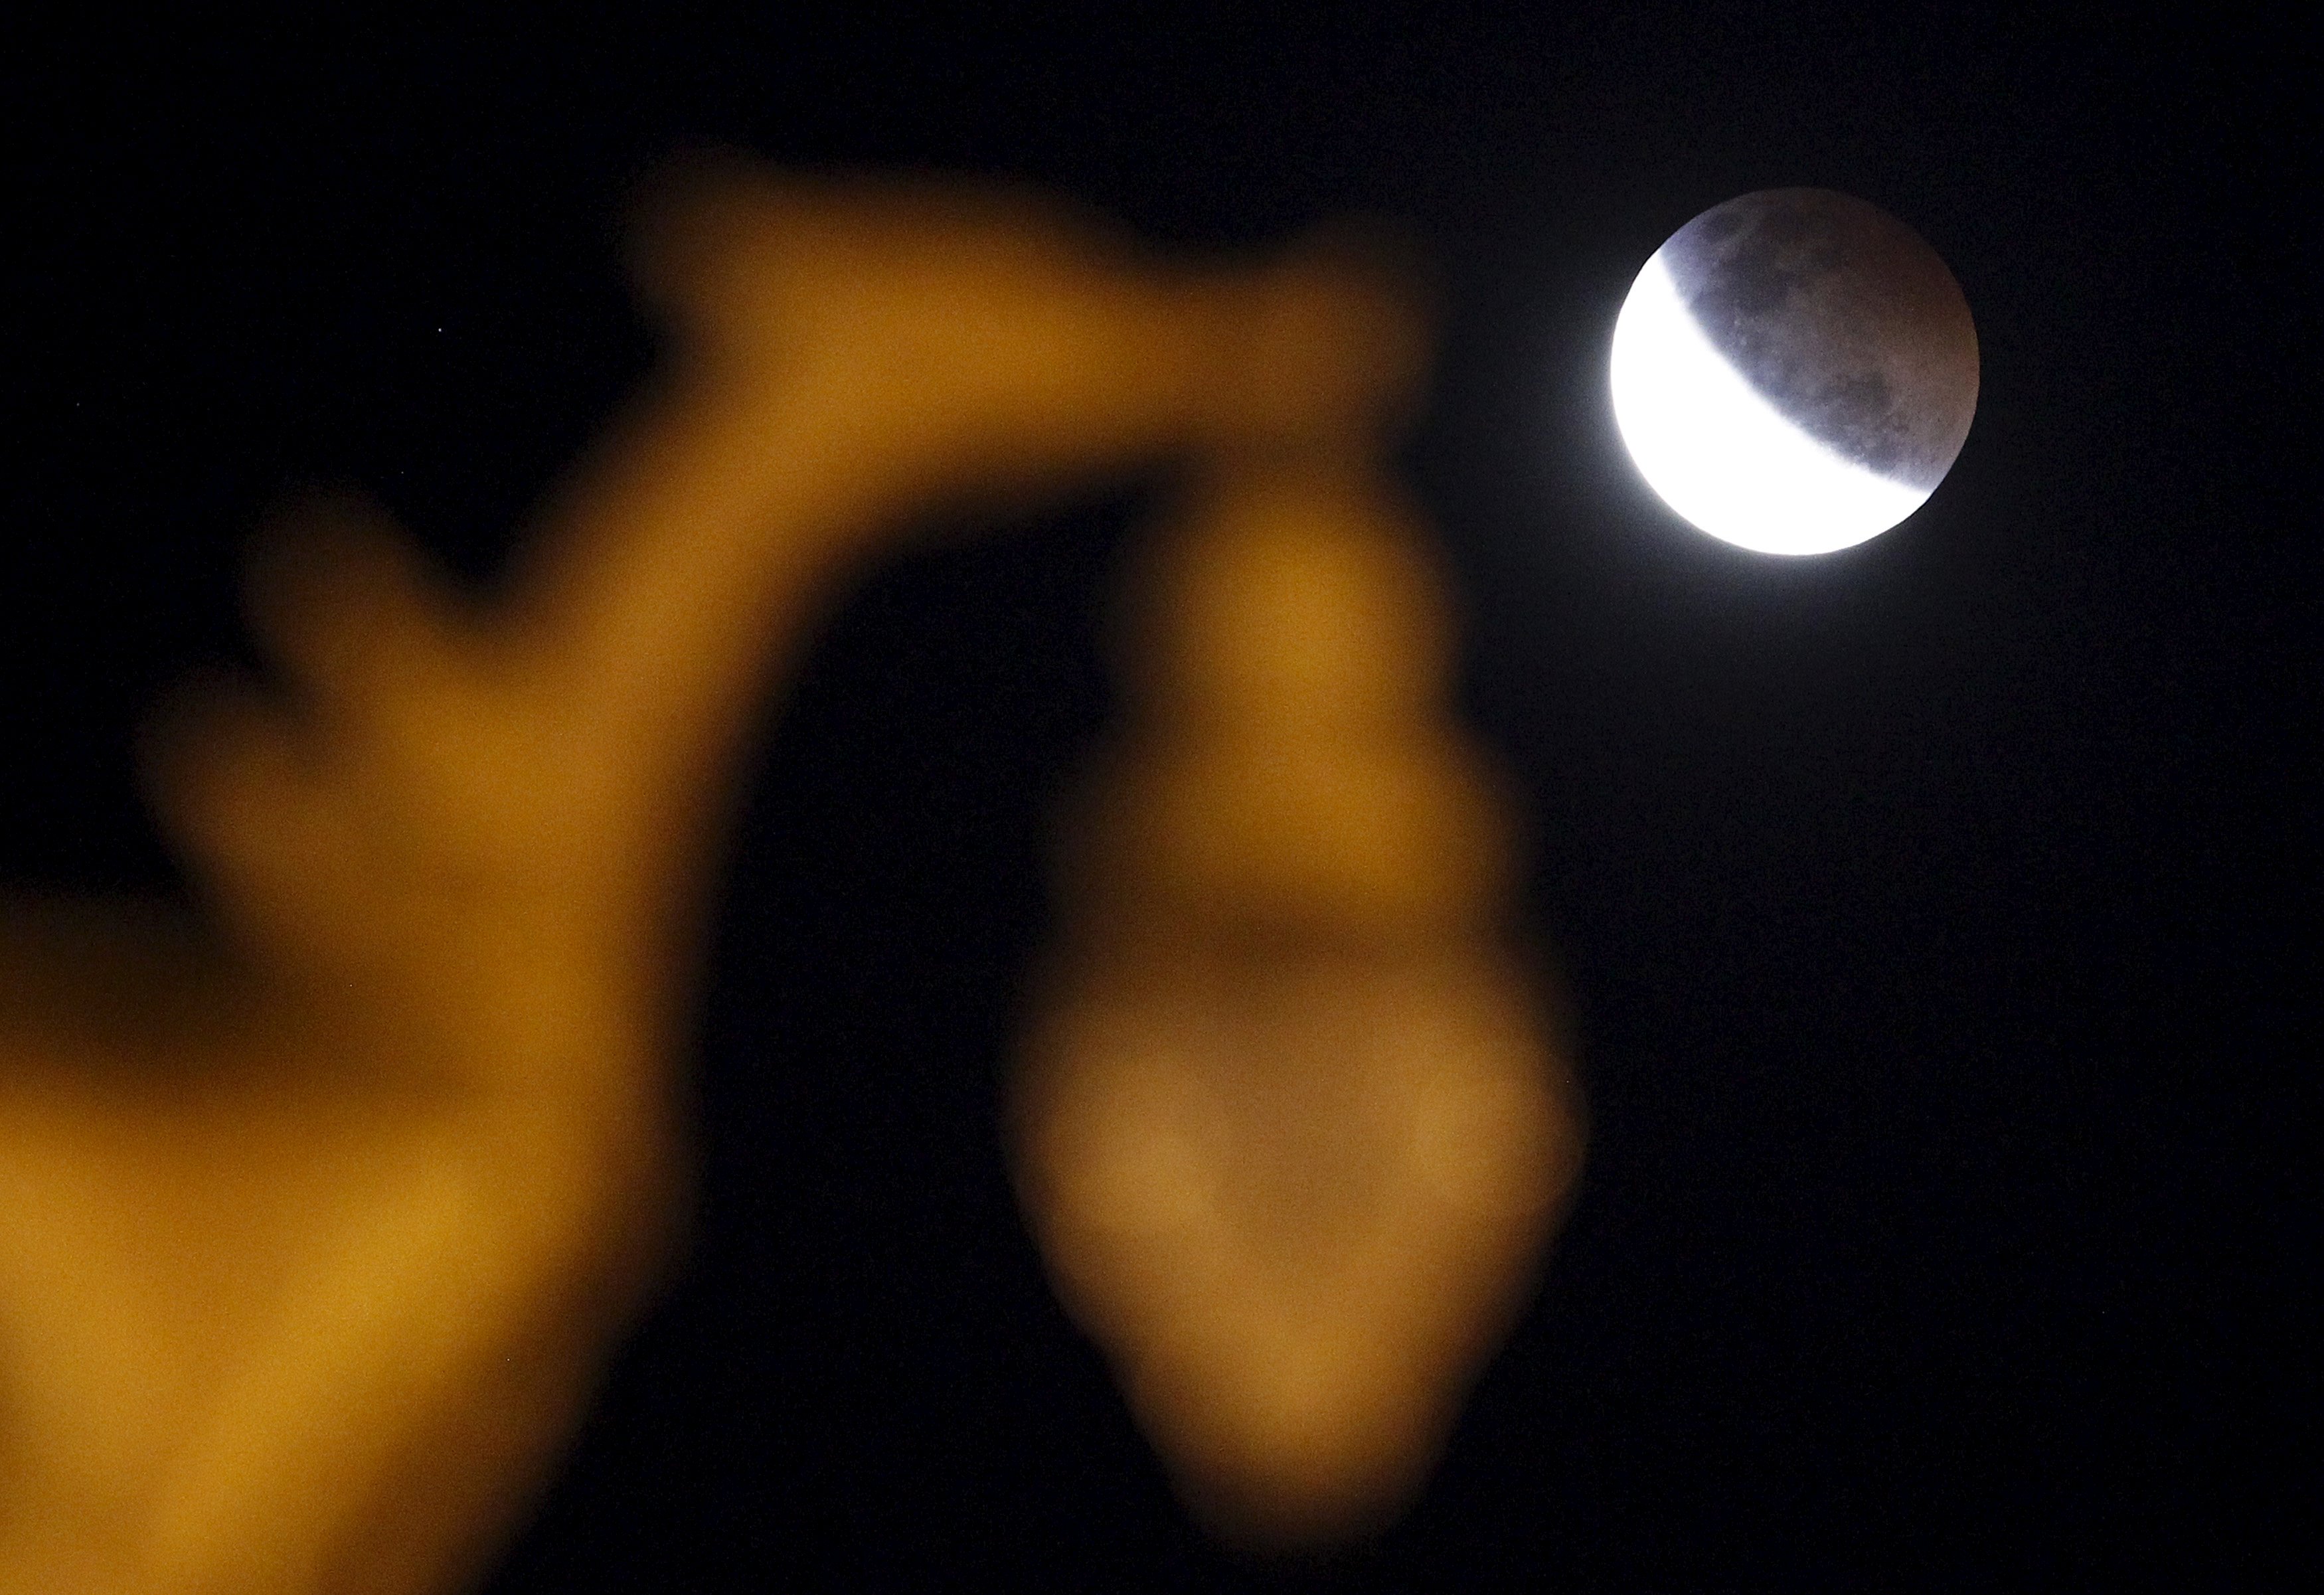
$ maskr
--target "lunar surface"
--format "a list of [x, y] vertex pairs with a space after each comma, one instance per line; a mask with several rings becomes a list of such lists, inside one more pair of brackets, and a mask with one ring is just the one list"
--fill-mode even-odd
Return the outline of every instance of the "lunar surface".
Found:
[[1637, 275], [1617, 324], [1610, 372], [1615, 414], [1627, 447], [1655, 492], [1690, 522], [1720, 539], [1763, 552], [1808, 554], [1849, 547], [1896, 524], [1926, 501], [1957, 457], [1973, 419], [1979, 374], [1976, 330], [1961, 291], [1940, 256], [1909, 227], [1867, 202], [1827, 189], [1789, 189], [1747, 194], [1700, 214], [1665, 243]]

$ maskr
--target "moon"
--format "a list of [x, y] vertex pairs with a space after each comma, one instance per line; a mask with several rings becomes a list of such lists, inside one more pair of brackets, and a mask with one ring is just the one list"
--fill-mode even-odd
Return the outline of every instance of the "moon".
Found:
[[1925, 502], [1957, 458], [1972, 422], [1979, 381], [1976, 327], [1958, 283], [1934, 250], [1903, 223], [1867, 202], [1832, 190], [1786, 188], [1746, 194], [1702, 212], [1672, 235], [1637, 272], [1616, 323], [1609, 362], [1613, 414], [1628, 454], [1650, 487], [1672, 510], [1704, 532], [1747, 549], [1779, 555], [1818, 555], [1857, 545], [1899, 523]]

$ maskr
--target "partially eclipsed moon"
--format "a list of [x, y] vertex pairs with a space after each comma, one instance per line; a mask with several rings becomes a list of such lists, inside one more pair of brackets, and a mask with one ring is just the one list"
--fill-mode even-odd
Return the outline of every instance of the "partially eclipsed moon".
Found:
[[1897, 524], [1924, 502], [1957, 457], [1974, 412], [1978, 384], [1977, 337], [1964, 298], [1941, 260], [1912, 230], [1866, 202], [1825, 189], [1780, 189], [1746, 195], [1703, 212], [1672, 236], [1640, 270], [1616, 323], [1610, 372], [1615, 419], [1628, 449], [1650, 486], [1671, 508], [1702, 530], [1741, 548], [1777, 554], [1821, 554], [1858, 544]]

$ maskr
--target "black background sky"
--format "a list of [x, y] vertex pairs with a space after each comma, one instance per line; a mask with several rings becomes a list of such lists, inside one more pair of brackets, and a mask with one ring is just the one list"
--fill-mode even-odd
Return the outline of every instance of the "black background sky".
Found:
[[[1595, 1127], [1591, 1166], [1537, 1303], [1486, 1374], [1432, 1489], [1380, 1544], [1320, 1567], [1269, 1568], [1220, 1556], [1182, 1518], [1096, 1358], [1051, 1304], [1005, 1186], [993, 1117], [1019, 972], [1042, 935], [1045, 814], [1108, 708], [1093, 621], [1135, 493], [887, 567], [833, 621], [755, 770], [702, 1025], [709, 1197], [694, 1266], [622, 1360], [573, 1464], [493, 1590], [1341, 1588], [2091, 1587], [2194, 1571], [2259, 1584], [2316, 1493], [2314, 1341], [2304, 1338], [2308, 894], [2316, 687], [2312, 235], [2298, 106], [2314, 56], [2207, 20], [2087, 30], [1944, 5], [1829, 14], [1436, 5], [1295, 22], [1256, 7], [984, 8], [941, 21], [851, 5], [615, 23], [134, 25], [88, 8], [5, 51], [6, 473], [0, 475], [0, 879], [83, 892], [170, 889], [129, 778], [128, 736], [158, 690], [189, 668], [242, 658], [233, 576], [241, 539], [287, 485], [359, 484], [463, 570], [489, 574], [529, 503], [647, 367], [616, 260], [622, 197], [666, 155], [717, 142], [784, 160], [1000, 171], [1059, 189], [1172, 243], [1259, 243], [1348, 209], [1400, 224], [1436, 262], [1447, 338], [1434, 403], [1409, 454], [1469, 602], [1468, 713], [1531, 794], [1537, 844], [1524, 908], [1566, 967]], [[1965, 454], [1921, 514], [1858, 551], [1789, 563], [1726, 550], [1661, 511], [1621, 456], [1603, 394], [1607, 337], [1630, 274], [1670, 231], [1720, 198], [1793, 183], [1844, 188], [1905, 218], [1951, 263], [1980, 327], [1984, 391]]]

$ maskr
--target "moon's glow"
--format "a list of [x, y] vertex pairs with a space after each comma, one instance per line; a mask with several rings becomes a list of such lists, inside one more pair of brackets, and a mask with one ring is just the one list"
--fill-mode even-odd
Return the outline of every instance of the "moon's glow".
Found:
[[1612, 345], [1610, 378], [1615, 418], [1625, 445], [1647, 484], [1673, 510], [1706, 533], [1742, 548], [1770, 554], [1814, 555], [1854, 546], [1897, 524], [1924, 502], [1932, 490], [1891, 480], [1844, 457], [1791, 422], [1722, 356], [1693, 318], [1658, 251], [1638, 273], [1618, 318]]

